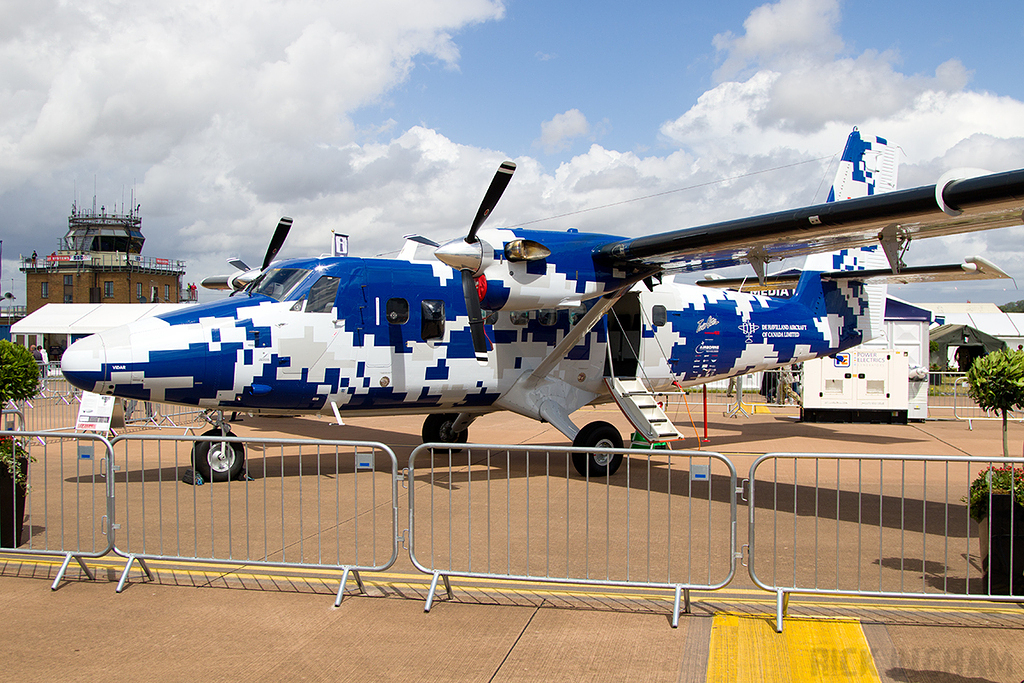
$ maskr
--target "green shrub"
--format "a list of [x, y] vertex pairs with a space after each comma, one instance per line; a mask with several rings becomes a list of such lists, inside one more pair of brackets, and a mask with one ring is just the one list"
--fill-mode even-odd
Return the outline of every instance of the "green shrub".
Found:
[[0, 339], [0, 405], [6, 406], [9, 400], [19, 401], [33, 397], [38, 390], [39, 382], [39, 366], [29, 351], [25, 347]]

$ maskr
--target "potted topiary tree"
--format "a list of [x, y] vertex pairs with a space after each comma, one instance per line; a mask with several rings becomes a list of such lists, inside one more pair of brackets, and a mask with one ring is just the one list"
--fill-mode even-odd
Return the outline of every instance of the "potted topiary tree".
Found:
[[975, 400], [982, 409], [999, 411], [1002, 419], [1002, 431], [1003, 457], [1009, 457], [1007, 424], [1008, 412], [1016, 408], [1024, 408], [1024, 351], [1009, 351], [1004, 349], [976, 359], [966, 374], [966, 379], [969, 385], [969, 396]]
[[[20, 545], [24, 518], [25, 500], [28, 487], [28, 466], [30, 459], [25, 446], [13, 437], [0, 437], [0, 547], [14, 548]], [[9, 401], [18, 401], [30, 398], [37, 392], [39, 384], [39, 370], [36, 361], [26, 348], [0, 339], [0, 406], [7, 407]]]
[[[1008, 466], [990, 467], [981, 472], [971, 485], [968, 496], [969, 513], [979, 524], [979, 535], [986, 587], [990, 588], [992, 593], [1024, 593], [1024, 469]], [[969, 385], [969, 394], [984, 410], [995, 410], [1001, 414], [1003, 457], [1009, 458], [1007, 419], [1010, 410], [1024, 408], [1024, 352], [1001, 350], [976, 359], [968, 371], [966, 378]]]

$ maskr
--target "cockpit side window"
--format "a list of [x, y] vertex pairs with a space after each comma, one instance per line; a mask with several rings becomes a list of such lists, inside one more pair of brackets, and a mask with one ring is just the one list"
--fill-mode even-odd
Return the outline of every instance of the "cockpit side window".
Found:
[[307, 299], [306, 312], [324, 312], [329, 313], [333, 309], [340, 280], [339, 277], [323, 276], [314, 283], [309, 291]]
[[310, 270], [297, 268], [277, 268], [266, 271], [250, 284], [247, 290], [250, 294], [262, 294], [278, 301], [284, 300], [291, 291], [309, 275]]

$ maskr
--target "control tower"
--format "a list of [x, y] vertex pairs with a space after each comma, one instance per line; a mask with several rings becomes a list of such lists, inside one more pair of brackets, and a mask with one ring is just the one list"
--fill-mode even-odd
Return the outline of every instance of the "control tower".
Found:
[[26, 273], [26, 307], [29, 314], [49, 303], [175, 303], [190, 300], [191, 290], [182, 290], [182, 278], [185, 272], [184, 261], [167, 258], [143, 257], [142, 252], [145, 239], [142, 233], [140, 205], [134, 204], [127, 210], [108, 212], [104, 205], [97, 209], [95, 198], [91, 208], [83, 208], [73, 205], [68, 221], [68, 231], [60, 241], [57, 249], [48, 254], [35, 253], [22, 259], [20, 270]]

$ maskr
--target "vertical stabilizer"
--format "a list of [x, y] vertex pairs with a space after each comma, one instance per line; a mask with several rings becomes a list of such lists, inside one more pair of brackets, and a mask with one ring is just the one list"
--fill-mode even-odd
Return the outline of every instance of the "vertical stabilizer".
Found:
[[829, 202], [884, 193], [896, 189], [898, 172], [899, 149], [884, 138], [863, 134], [855, 127], [848, 137], [835, 179], [827, 200]]
[[[899, 148], [884, 138], [864, 134], [855, 127], [848, 137], [835, 179], [827, 200], [831, 202], [885, 193], [896, 189], [899, 163]], [[824, 272], [840, 270], [844, 271], [885, 268], [889, 265], [880, 244], [856, 249], [846, 249], [836, 252], [810, 255], [805, 261], [804, 269]], [[884, 336], [884, 315], [887, 285], [875, 283], [863, 285], [863, 295], [867, 298], [871, 332], [865, 336], [873, 338]]]

